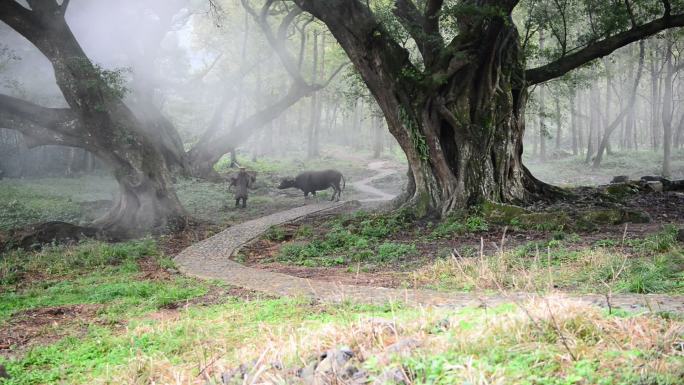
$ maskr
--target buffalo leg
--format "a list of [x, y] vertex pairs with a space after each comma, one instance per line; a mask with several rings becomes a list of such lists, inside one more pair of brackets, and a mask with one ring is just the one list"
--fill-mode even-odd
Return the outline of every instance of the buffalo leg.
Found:
[[339, 201], [340, 197], [341, 190], [338, 183], [334, 183], [334, 182], [329, 186], [334, 189], [333, 195], [331, 199], [331, 201], [335, 200]]

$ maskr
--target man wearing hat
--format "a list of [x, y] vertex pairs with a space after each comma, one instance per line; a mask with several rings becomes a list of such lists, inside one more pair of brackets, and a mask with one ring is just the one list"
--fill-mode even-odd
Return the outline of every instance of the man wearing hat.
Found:
[[255, 181], [255, 177], [247, 172], [245, 167], [240, 166], [238, 174], [231, 177], [231, 182], [230, 186], [235, 186], [235, 207], [240, 207], [240, 201], [242, 201], [241, 207], [244, 208], [246, 207], [246, 201], [248, 197], [248, 188], [252, 187]]

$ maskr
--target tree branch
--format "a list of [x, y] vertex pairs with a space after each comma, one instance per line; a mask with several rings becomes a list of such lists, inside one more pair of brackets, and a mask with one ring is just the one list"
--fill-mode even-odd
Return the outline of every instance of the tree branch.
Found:
[[444, 0], [428, 0], [428, 1], [425, 7], [424, 29], [427, 33], [431, 35], [435, 34], [439, 35], [439, 13], [443, 5]]
[[[275, 0], [267, 0], [258, 15], [251, 6], [248, 0], [241, 0], [242, 5], [249, 14], [252, 15], [255, 21], [263, 33], [269, 43], [278, 56], [284, 67], [296, 83], [304, 85], [306, 82], [299, 69], [296, 61], [287, 50], [285, 44], [276, 37], [268, 23], [267, 17], [270, 8]], [[294, 17], [290, 20], [287, 16], [282, 24], [291, 23]], [[281, 24], [281, 28], [288, 29]]]
[[327, 87], [330, 83], [339, 73], [345, 67], [350, 64], [352, 64], [350, 62], [346, 62], [338, 66], [338, 67], [328, 78], [322, 85], [321, 83], [321, 88], [323, 88]]
[[424, 46], [423, 23], [424, 25], [423, 17], [411, 0], [396, 0], [392, 12], [396, 16], [400, 22], [415, 41], [422, 55]]
[[0, 112], [16, 116], [33, 123], [61, 133], [75, 134], [77, 133], [85, 135], [86, 133], [78, 116], [70, 108], [49, 108], [37, 105], [30, 102], [2, 94], [0, 94]]
[[295, 6], [285, 17], [281, 23], [278, 30], [278, 40], [283, 41], [287, 38], [287, 31], [294, 20], [298, 16], [302, 13], [302, 10], [298, 7]]
[[331, 0], [327, 1], [313, 0], [294, 0], [301, 8], [325, 23], [361, 74], [373, 94], [392, 92], [390, 91], [399, 87], [410, 91], [416, 87], [416, 83], [407, 77], [405, 73], [417, 73], [418, 71], [409, 60], [409, 54], [407, 50], [400, 46], [377, 20], [367, 5], [358, 0]]
[[443, 0], [431, 0], [426, 4], [425, 13], [423, 16], [411, 0], [396, 0], [393, 13], [407, 30], [415, 42], [423, 58], [426, 67], [432, 67], [444, 46], [444, 42], [442, 37], [439, 32], [439, 12], [443, 4]]
[[39, 28], [38, 21], [34, 16], [33, 12], [13, 0], [0, 1], [0, 20], [2, 21], [22, 35], [25, 36], [31, 36], [35, 28]]
[[60, 7], [62, 15], [64, 15], [66, 12], [68, 8], [70, 1], [71, 0], [62, 0], [62, 3]]
[[26, 137], [29, 147], [34, 147], [42, 145], [61, 145], [84, 148], [90, 150], [94, 149], [93, 143], [88, 140], [88, 136], [78, 116], [71, 110], [67, 108], [48, 108], [6, 95], [0, 94], [0, 125], [5, 128], [18, 130]]
[[258, 130], [266, 124], [277, 117], [290, 107], [313, 92], [320, 90], [323, 87], [319, 85], [313, 86], [302, 85], [296, 83], [291, 86], [286, 95], [274, 103], [256, 112], [229, 130], [224, 131], [217, 135], [203, 137], [189, 152], [190, 158], [195, 162], [201, 159], [208, 159], [210, 164], [215, 163], [220, 157], [231, 149], [238, 146], [254, 132]]
[[541, 83], [561, 76], [570, 71], [596, 59], [607, 55], [618, 49], [631, 43], [645, 38], [667, 29], [675, 27], [680, 27], [684, 26], [684, 14], [663, 17], [596, 42], [570, 55], [560, 58], [555, 61], [537, 68], [526, 70], [526, 76], [527, 84], [530, 85]]
[[630, 18], [631, 23], [633, 28], [636, 27], [637, 27], [637, 23], [636, 18], [633, 11], [631, 4], [629, 0], [624, 0], [627, 12]]
[[671, 5], [669, 0], [661, 0], [662, 4], [663, 2], [664, 10], [664, 17], [670, 17], [671, 13]]

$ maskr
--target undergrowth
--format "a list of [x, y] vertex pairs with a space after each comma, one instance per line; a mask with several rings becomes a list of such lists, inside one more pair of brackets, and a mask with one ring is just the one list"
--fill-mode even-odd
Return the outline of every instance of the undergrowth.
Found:
[[575, 247], [559, 238], [543, 242], [530, 242], [518, 247], [489, 255], [481, 254], [476, 250], [466, 253], [456, 251], [415, 272], [413, 280], [426, 286], [446, 290], [495, 290], [546, 291], [556, 289], [589, 292], [664, 293], [684, 293], [684, 252], [675, 239], [676, 229], [670, 225], [662, 231], [642, 239], [627, 239], [624, 243], [606, 240], [598, 241], [592, 246]]
[[[405, 229], [412, 223], [412, 219], [408, 211], [401, 211], [389, 214], [371, 214], [361, 211], [354, 214], [338, 218], [329, 223], [326, 233], [320, 238], [310, 239], [312, 230], [307, 229], [298, 234], [293, 241], [283, 245], [277, 257], [277, 261], [311, 267], [343, 265], [354, 263], [376, 264], [396, 262], [417, 252], [415, 245], [384, 241], [387, 237]], [[271, 239], [277, 238], [280, 230], [271, 229], [268, 234]]]
[[[363, 306], [345, 303], [334, 305], [312, 305], [310, 301], [286, 299], [246, 301], [236, 300], [207, 307], [191, 307], [168, 319], [143, 318], [131, 320], [126, 329], [118, 332], [106, 326], [93, 326], [81, 338], [67, 338], [52, 344], [35, 348], [19, 359], [0, 359], [12, 377], [6, 384], [191, 383], [197, 380], [209, 384], [221, 384], [221, 375], [245, 363], [249, 374], [242, 383], [299, 383], [298, 370], [329, 349], [347, 346], [354, 354], [352, 364], [368, 373], [371, 380], [380, 378], [389, 370], [396, 369], [404, 373], [411, 384], [604, 384], [635, 384], [640, 383], [676, 385], [684, 372], [684, 366], [678, 348], [681, 344], [682, 320], [642, 316], [610, 316], [594, 308], [566, 298], [551, 297], [485, 309], [410, 308], [393, 305]], [[414, 347], [397, 351], [394, 342], [414, 341]]]
[[18, 312], [34, 308], [72, 305], [77, 304], [101, 304], [106, 306], [101, 310], [104, 316], [114, 319], [127, 314], [134, 314], [157, 309], [175, 302], [206, 294], [210, 285], [194, 279], [170, 275], [164, 279], [145, 278], [141, 266], [144, 261], [161, 269], [172, 267], [174, 263], [158, 251], [155, 241], [147, 239], [113, 244], [91, 241], [74, 246], [61, 246], [47, 247], [38, 252], [16, 251], [0, 254], [0, 322]]

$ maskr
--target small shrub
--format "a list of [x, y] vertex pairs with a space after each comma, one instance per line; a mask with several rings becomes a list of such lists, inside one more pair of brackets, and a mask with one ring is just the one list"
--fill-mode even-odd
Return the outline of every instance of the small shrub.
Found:
[[368, 261], [373, 259], [374, 255], [373, 251], [368, 249], [363, 249], [365, 250], [359, 250], [352, 253], [351, 258], [352, 261], [357, 262]]
[[454, 216], [448, 216], [447, 218], [438, 224], [430, 234], [430, 238], [436, 239], [437, 238], [443, 238], [451, 236], [455, 234], [459, 234], [464, 232], [466, 227], [459, 219]]
[[489, 225], [485, 218], [479, 215], [469, 216], [464, 220], [461, 214], [453, 214], [448, 216], [433, 229], [428, 238], [436, 239], [449, 237], [458, 234], [463, 234], [467, 232], [480, 232], [489, 230]]
[[483, 217], [479, 216], [472, 216], [467, 218], [465, 225], [465, 229], [469, 232], [479, 232], [488, 231], [489, 227], [488, 223], [486, 221]]
[[281, 227], [277, 226], [273, 226], [269, 228], [270, 229], [266, 232], [265, 237], [269, 240], [278, 242], [283, 240], [286, 239], [286, 235], [285, 230]]
[[408, 254], [416, 252], [416, 248], [414, 244], [405, 244], [397, 243], [385, 242], [378, 247], [377, 254], [380, 261], [387, 261], [400, 258]]
[[313, 236], [313, 228], [309, 225], [303, 225], [298, 228], [295, 234], [297, 238], [308, 238], [312, 236]]
[[667, 225], [664, 230], [656, 234], [654, 234], [642, 239], [637, 239], [627, 240], [626, 244], [643, 253], [650, 253], [648, 254], [666, 252], [674, 249], [678, 247], [676, 236], [677, 234], [677, 228], [672, 225]]
[[305, 246], [305, 245], [298, 243], [289, 243], [284, 245], [280, 249], [280, 254], [281, 260], [285, 260], [294, 261], [299, 259], [301, 253]]
[[624, 291], [643, 294], [676, 291], [684, 289], [684, 257], [671, 255], [661, 255], [651, 260], [644, 260], [636, 261], [631, 264], [625, 276], [619, 283], [619, 288]]

